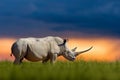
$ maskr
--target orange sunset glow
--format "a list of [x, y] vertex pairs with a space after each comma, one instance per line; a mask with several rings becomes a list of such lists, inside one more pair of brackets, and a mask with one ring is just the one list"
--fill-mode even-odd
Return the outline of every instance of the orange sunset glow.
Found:
[[105, 39], [100, 38], [98, 39], [71, 39], [69, 42], [69, 44], [71, 48], [77, 46], [78, 47], [77, 51], [88, 49], [90, 46], [93, 46], [93, 49], [90, 51], [82, 54], [77, 57], [77, 59], [80, 59], [81, 58], [85, 60], [90, 60], [105, 61], [114, 61], [118, 59], [117, 56], [119, 55], [119, 51], [118, 48], [116, 52], [115, 48], [118, 47], [120, 47], [120, 46], [117, 45], [120, 44], [120, 40], [119, 42], [117, 39], [112, 40], [114, 39], [109, 39], [105, 38]]
[[[80, 39], [75, 38], [71, 38], [70, 40], [69, 38], [68, 45], [70, 49], [71, 49], [75, 47], [79, 47], [77, 49], [77, 51], [81, 51], [87, 49], [92, 46], [94, 46], [92, 47], [94, 48], [89, 51], [78, 56], [76, 60], [82, 59], [84, 60], [88, 60], [86, 61], [90, 60], [105, 61], [115, 61], [119, 59], [119, 57], [118, 56], [120, 55], [119, 52], [120, 45], [119, 47], [120, 41], [117, 39], [113, 39], [107, 38], [103, 39], [101, 38], [97, 39], [93, 38], [94, 39], [84, 38], [78, 38]], [[0, 38], [0, 60], [12, 60], [14, 59], [13, 55], [12, 57], [10, 56], [11, 50], [11, 46], [16, 39], [10, 38]], [[59, 57], [58, 60], [64, 60], [63, 57]]]

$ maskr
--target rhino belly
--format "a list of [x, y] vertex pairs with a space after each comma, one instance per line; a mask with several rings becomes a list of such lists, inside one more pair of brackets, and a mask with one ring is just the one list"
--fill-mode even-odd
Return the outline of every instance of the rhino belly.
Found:
[[42, 60], [42, 57], [37, 57], [37, 56], [30, 52], [31, 53], [27, 53], [27, 55], [25, 57], [26, 59], [33, 62], [40, 61]]

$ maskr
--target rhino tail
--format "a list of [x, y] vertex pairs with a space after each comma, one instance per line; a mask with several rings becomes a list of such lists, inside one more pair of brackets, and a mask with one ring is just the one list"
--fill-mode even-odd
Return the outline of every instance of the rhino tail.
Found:
[[12, 53], [9, 55], [12, 56]]

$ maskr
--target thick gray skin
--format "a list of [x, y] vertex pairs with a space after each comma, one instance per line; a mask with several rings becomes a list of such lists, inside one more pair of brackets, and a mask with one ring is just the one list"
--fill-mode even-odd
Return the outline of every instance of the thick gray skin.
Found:
[[[64, 40], [62, 38], [58, 37], [52, 37], [48, 36], [50, 37], [40, 38], [22, 38], [16, 41], [13, 45], [11, 49], [12, 51], [13, 56], [14, 54], [15, 59], [14, 64], [18, 64], [22, 62], [23, 58], [26, 58], [27, 60], [35, 62], [36, 61], [42, 61], [43, 63], [48, 61], [50, 58], [50, 62], [53, 63], [54, 63], [55, 59], [56, 61], [57, 56], [61, 55], [63, 54], [59, 54], [64, 52], [66, 51], [70, 52], [68, 48], [67, 49], [65, 42], [63, 45]], [[75, 55], [74, 57], [71, 53], [72, 57], [71, 60], [76, 58], [75, 57]], [[68, 55], [66, 55], [64, 53], [64, 55], [66, 58], [68, 57], [69, 59]], [[69, 54], [68, 52], [67, 54]]]
[[[79, 53], [80, 52], [75, 52], [74, 53], [75, 49], [71, 50], [68, 49], [66, 42], [66, 40], [61, 39], [63, 38], [57, 37], [47, 36], [49, 37], [41, 38], [21, 38], [16, 41], [12, 46], [11, 49], [12, 53], [14, 56], [15, 57], [14, 64], [20, 64], [22, 62], [23, 58], [25, 58], [30, 61], [34, 62], [38, 61], [42, 61], [44, 63], [48, 61], [49, 59], [51, 63], [54, 63], [55, 62], [57, 57], [61, 55], [65, 57], [67, 59], [71, 61], [75, 60], [75, 58]], [[90, 50], [88, 49], [84, 51], [82, 51], [82, 53]]]

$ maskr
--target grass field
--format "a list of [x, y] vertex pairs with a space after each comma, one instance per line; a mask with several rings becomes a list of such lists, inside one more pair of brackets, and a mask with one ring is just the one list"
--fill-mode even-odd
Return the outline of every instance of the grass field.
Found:
[[13, 65], [12, 62], [6, 61], [1, 61], [0, 64], [0, 80], [120, 80], [120, 62], [94, 62], [96, 61], [87, 62], [80, 60], [82, 61], [68, 62], [70, 61], [62, 62], [58, 61], [54, 64], [50, 64], [50, 63], [43, 64], [39, 62], [35, 63], [31, 62], [23, 62], [23, 64], [19, 65]]

